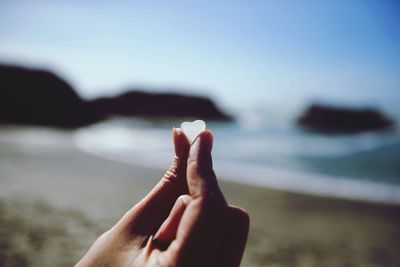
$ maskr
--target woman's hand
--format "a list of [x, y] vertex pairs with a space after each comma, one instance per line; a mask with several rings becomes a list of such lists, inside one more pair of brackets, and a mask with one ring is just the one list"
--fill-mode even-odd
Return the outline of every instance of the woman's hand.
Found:
[[86, 254], [76, 266], [191, 266], [216, 266], [239, 266], [245, 246], [249, 225], [249, 217], [247, 213], [239, 208], [228, 206], [219, 188], [212, 166], [211, 150], [212, 146], [212, 134], [208, 131], [202, 131], [191, 147], [186, 137], [180, 129], [174, 129], [173, 134], [175, 150], [175, 159], [173, 164], [161, 180], [146, 197], [124, 215], [117, 224], [97, 239]]

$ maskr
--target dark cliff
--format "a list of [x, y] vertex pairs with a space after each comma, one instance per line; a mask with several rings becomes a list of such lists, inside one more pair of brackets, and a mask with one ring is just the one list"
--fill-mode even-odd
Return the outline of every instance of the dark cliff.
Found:
[[328, 133], [356, 133], [365, 131], [380, 130], [384, 130], [389, 128], [394, 125], [394, 122], [377, 110], [368, 108], [364, 109], [359, 109], [343, 108], [314, 104], [307, 109], [298, 119], [298, 124], [313, 131]]
[[70, 85], [55, 75], [47, 71], [41, 70], [34, 70], [23, 68], [0, 65], [0, 123], [23, 124], [27, 124], [49, 126], [53, 126], [65, 128], [72, 128], [81, 126], [94, 121], [98, 118], [89, 108], [85, 102], [81, 100]]
[[67, 128], [74, 128], [93, 123], [110, 116], [141, 116], [158, 118], [175, 117], [192, 117], [210, 120], [231, 120], [231, 117], [224, 113], [208, 98], [167, 93], [128, 92], [115, 97], [101, 98], [90, 101], [82, 100], [69, 84], [51, 72], [4, 65], [0, 65], [0, 124], [20, 124], [49, 126]]
[[231, 120], [231, 118], [220, 110], [210, 99], [196, 96], [191, 96], [169, 93], [150, 93], [138, 91], [131, 91], [115, 97], [107, 98], [102, 98], [95, 100], [90, 103], [92, 109], [98, 113], [110, 116], [114, 115], [125, 116], [167, 117], [193, 117], [211, 120]]

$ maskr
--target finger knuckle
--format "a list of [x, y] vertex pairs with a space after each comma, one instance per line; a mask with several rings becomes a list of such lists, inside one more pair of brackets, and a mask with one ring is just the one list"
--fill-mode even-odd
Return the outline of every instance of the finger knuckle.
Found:
[[163, 177], [163, 179], [168, 180], [176, 179], [178, 176], [178, 175], [175, 168], [172, 168], [167, 171], [166, 172]]
[[177, 201], [178, 201], [185, 205], [188, 205], [191, 199], [192, 198], [188, 195], [182, 195], [178, 197]]
[[244, 209], [240, 207], [233, 207], [235, 208], [231, 209], [231, 213], [233, 218], [232, 219], [236, 221], [240, 222], [244, 225], [249, 225], [250, 223], [250, 216], [248, 212]]
[[216, 211], [222, 211], [226, 209], [227, 207], [226, 203], [224, 199], [221, 194], [218, 193], [213, 191], [208, 191], [200, 197], [200, 201], [203, 208], [207, 208], [212, 209]]
[[176, 179], [179, 176], [178, 171], [180, 167], [181, 163], [180, 162], [180, 158], [177, 156], [175, 156], [173, 162], [171, 166], [166, 172], [163, 177], [163, 179], [170, 180]]

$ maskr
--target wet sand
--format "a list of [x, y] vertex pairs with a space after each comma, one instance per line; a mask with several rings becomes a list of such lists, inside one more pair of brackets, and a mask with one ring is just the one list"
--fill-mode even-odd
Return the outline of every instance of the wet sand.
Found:
[[[152, 188], [163, 174], [160, 170], [124, 164], [110, 161], [85, 154], [73, 147], [68, 133], [62, 135], [64, 142], [48, 145], [21, 142], [7, 138], [0, 138], [0, 266], [71, 266], [80, 258], [98, 235], [111, 226]], [[400, 206], [395, 206], [309, 196], [226, 182], [220, 182], [223, 192], [230, 203], [244, 207], [251, 214], [251, 228], [248, 244], [242, 266], [400, 266]]]

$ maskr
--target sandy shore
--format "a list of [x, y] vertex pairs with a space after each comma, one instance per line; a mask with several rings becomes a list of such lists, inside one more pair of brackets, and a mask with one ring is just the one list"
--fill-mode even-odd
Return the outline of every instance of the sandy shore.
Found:
[[[16, 141], [11, 138], [13, 132], [7, 131], [5, 135], [2, 130], [0, 137], [9, 136], [0, 140], [0, 266], [71, 266], [80, 258], [98, 235], [113, 224], [127, 210], [145, 195], [164, 173], [153, 169], [113, 162], [91, 156], [81, 152], [72, 146], [69, 134], [60, 134], [62, 141], [55, 144], [48, 144]], [[400, 266], [400, 207], [307, 196], [226, 182], [221, 182], [221, 186], [226, 197], [230, 203], [244, 207], [251, 214], [251, 232], [242, 266]]]

